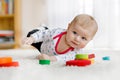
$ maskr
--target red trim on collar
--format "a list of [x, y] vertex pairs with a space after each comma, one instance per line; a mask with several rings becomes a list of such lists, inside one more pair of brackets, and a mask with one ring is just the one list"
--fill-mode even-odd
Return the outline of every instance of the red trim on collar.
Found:
[[58, 37], [60, 37], [68, 32], [65, 32], [67, 31], [63, 32], [59, 34], [52, 38], [54, 39]]
[[68, 32], [63, 32], [59, 34], [52, 38], [54, 39], [58, 37], [57, 43], [56, 43], [55, 47], [55, 51], [59, 54], [64, 54], [68, 52], [69, 51], [74, 49], [75, 48], [71, 47], [62, 52], [59, 52], [57, 49], [59, 43], [62, 36]]

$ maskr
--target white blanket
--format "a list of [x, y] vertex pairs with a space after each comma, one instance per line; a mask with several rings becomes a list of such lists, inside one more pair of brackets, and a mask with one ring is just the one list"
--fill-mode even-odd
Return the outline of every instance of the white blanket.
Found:
[[[36, 56], [40, 53], [36, 50], [32, 49], [16, 49], [14, 50], [0, 50], [0, 57], [5, 56], [10, 56], [12, 57], [14, 61], [18, 61], [19, 63], [19, 67], [0, 67], [0, 80], [120, 80], [120, 75], [119, 77], [120, 71], [120, 51], [91, 51], [91, 52], [95, 53], [96, 57], [95, 59], [95, 63], [91, 65], [85, 67], [69, 66], [65, 66], [65, 62], [53, 62], [49, 65], [40, 65], [38, 59], [37, 61]], [[101, 58], [105, 56], [110, 56], [110, 60], [108, 61], [101, 60], [103, 59]]]

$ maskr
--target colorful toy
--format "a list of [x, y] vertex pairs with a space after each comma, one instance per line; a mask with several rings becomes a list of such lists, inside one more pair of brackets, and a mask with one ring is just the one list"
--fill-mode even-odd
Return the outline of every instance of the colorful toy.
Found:
[[95, 55], [93, 54], [76, 54], [75, 58], [76, 56], [76, 59], [90, 59], [95, 57]]
[[12, 62], [12, 58], [10, 57], [0, 57], [0, 64], [3, 64]]
[[49, 65], [50, 64], [50, 60], [39, 60], [39, 64], [45, 65]]
[[66, 62], [66, 66], [84, 66], [92, 64], [91, 63], [91, 61], [89, 60], [70, 60]]
[[0, 64], [0, 67], [13, 67], [11, 66], [15, 67], [19, 66], [19, 63], [17, 62], [9, 62], [11, 63]]
[[94, 61], [95, 55], [93, 54], [76, 54], [75, 56], [75, 60], [72, 60], [66, 61], [66, 66], [86, 66], [94, 63]]
[[110, 57], [109, 56], [105, 56], [101, 59], [106, 60], [110, 60]]
[[15, 67], [19, 66], [19, 63], [18, 62], [14, 62], [12, 61], [12, 57], [0, 57], [0, 67], [10, 67], [14, 66]]
[[93, 57], [92, 59], [89, 59], [91, 62], [92, 65], [95, 61]]

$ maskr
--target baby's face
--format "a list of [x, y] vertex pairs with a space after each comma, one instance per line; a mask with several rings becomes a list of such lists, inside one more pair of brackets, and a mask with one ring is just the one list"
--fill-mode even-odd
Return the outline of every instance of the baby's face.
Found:
[[68, 30], [67, 29], [66, 39], [66, 43], [70, 46], [74, 48], [80, 49], [85, 47], [89, 41], [93, 38], [93, 31], [95, 31], [89, 28], [85, 28], [84, 26], [84, 28], [81, 26], [77, 24], [70, 24]]

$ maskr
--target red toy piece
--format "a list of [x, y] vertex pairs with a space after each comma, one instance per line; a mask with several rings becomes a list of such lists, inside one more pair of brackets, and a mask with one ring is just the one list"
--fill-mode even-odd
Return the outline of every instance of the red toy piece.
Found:
[[88, 57], [89, 59], [94, 58], [95, 58], [95, 54], [89, 54]]
[[70, 61], [66, 61], [66, 66], [86, 66], [91, 64], [91, 60], [68, 60]]
[[18, 62], [14, 62], [12, 61], [12, 57], [0, 57], [0, 67], [13, 67], [11, 66], [15, 67], [19, 66], [19, 63]]
[[13, 67], [11, 66], [15, 67], [19, 66], [19, 63], [17, 62], [9, 62], [11, 63], [0, 64], [0, 67]]

